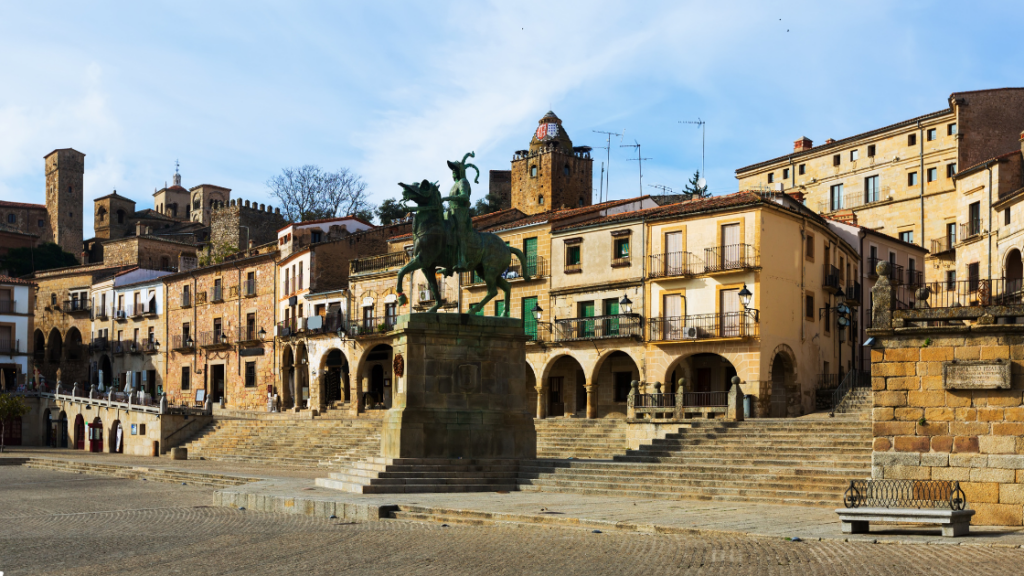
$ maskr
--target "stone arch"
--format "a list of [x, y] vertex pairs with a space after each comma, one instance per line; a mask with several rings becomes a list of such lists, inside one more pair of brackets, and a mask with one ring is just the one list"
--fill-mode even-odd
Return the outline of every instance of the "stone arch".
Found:
[[59, 363], [63, 357], [63, 338], [59, 331], [56, 327], [51, 329], [47, 342], [46, 351], [46, 360], [49, 362], [54, 362]]
[[54, 447], [63, 448], [69, 448], [68, 422], [68, 418], [65, 411], [61, 410], [58, 417], [56, 427], [56, 435], [54, 439]]
[[325, 353], [321, 355], [320, 365], [318, 369], [321, 405], [328, 407], [333, 402], [348, 402], [350, 398], [349, 377], [349, 365], [346, 355], [338, 348], [331, 348]]
[[588, 412], [589, 417], [626, 417], [626, 402], [632, 380], [645, 380], [640, 367], [642, 365], [627, 352], [619, 349], [614, 349], [604, 352], [594, 365], [589, 379], [590, 393], [593, 397]]
[[777, 357], [781, 355], [788, 364], [791, 370], [795, 373], [797, 370], [797, 356], [790, 346], [784, 343], [780, 343], [773, 351], [771, 355], [771, 361], [769, 364], [769, 368], [771, 367]]
[[296, 405], [301, 408], [306, 408], [310, 398], [309, 375], [310, 370], [307, 347], [304, 342], [300, 342], [296, 347], [294, 356], [295, 366], [295, 385], [294, 389]]
[[[587, 367], [578, 358], [568, 353], [563, 353], [550, 358], [544, 368], [539, 384], [538, 405], [538, 414], [550, 417], [560, 417], [579, 413], [578, 407], [582, 404], [584, 412], [586, 408], [586, 399]], [[584, 387], [582, 399], [578, 398], [580, 385]]]
[[98, 363], [98, 370], [100, 371], [97, 375], [100, 385], [102, 385], [104, 391], [108, 391], [111, 387], [113, 374], [112, 363], [109, 355], [103, 354]]
[[796, 380], [796, 364], [786, 352], [774, 353], [769, 367], [770, 383], [770, 417], [789, 417], [794, 411], [794, 406], [799, 413], [800, 400], [800, 390]]
[[[368, 395], [372, 394], [377, 403], [383, 402], [383, 406], [390, 406], [391, 399], [388, 394], [394, 386], [386, 386], [391, 380], [393, 349], [389, 344], [381, 343], [364, 350], [360, 357], [354, 377], [357, 391], [357, 396], [356, 400], [360, 406], [365, 406]], [[374, 366], [380, 366], [380, 370], [376, 374], [373, 372]], [[373, 380], [376, 375], [377, 381]]]
[[97, 211], [98, 220], [103, 223], [106, 219], [107, 211], [105, 207], [101, 205]]
[[77, 327], [72, 326], [67, 332], [64, 338], [64, 360], [69, 361], [78, 361], [83, 358], [82, 343], [82, 337]]
[[286, 409], [294, 407], [294, 380], [295, 376], [294, 361], [294, 354], [290, 345], [282, 345], [281, 368], [281, 383], [279, 392], [282, 408]]
[[[120, 420], [116, 420], [111, 424], [108, 441], [109, 443], [108, 451], [111, 453], [123, 453], [124, 445], [124, 434]], [[120, 443], [118, 443], [118, 434], [119, 430], [121, 433]]]
[[540, 416], [538, 409], [538, 396], [536, 371], [532, 364], [527, 361], [526, 365], [524, 382], [525, 386], [525, 398], [524, 396], [525, 405], [535, 418]]
[[45, 337], [43, 331], [38, 328], [34, 331], [33, 352], [41, 358], [45, 357], [46, 345]]
[[[96, 438], [97, 446], [102, 453], [103, 449], [103, 423], [101, 417], [97, 415], [94, 418], [92, 422], [91, 429], [98, 430], [97, 434], [100, 438]], [[91, 439], [87, 439], [87, 449], [91, 452], [93, 447]]]
[[87, 431], [83, 415], [78, 412], [75, 419], [73, 433], [73, 444], [75, 449], [84, 450], [86, 445], [86, 441]]
[[1007, 252], [1004, 260], [1003, 275], [1007, 282], [1005, 289], [1007, 293], [1019, 293], [1022, 287], [1021, 285], [1024, 280], [1024, 262], [1022, 262], [1021, 251], [1016, 248], [1012, 248]]
[[736, 361], [727, 354], [705, 350], [695, 350], [671, 360], [666, 370], [664, 383], [669, 383], [673, 385], [663, 387], [663, 392], [676, 392], [674, 386], [680, 377], [685, 378], [685, 392], [717, 392], [728, 391], [731, 386], [731, 377], [739, 375]]

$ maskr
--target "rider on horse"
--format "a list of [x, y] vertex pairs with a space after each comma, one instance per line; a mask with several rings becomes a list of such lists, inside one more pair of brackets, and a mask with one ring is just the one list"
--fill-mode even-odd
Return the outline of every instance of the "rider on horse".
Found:
[[475, 183], [479, 183], [479, 169], [474, 165], [465, 161], [469, 158], [475, 157], [475, 153], [469, 152], [463, 157], [462, 161], [447, 161], [455, 182], [450, 191], [450, 196], [441, 199], [448, 202], [448, 208], [445, 213], [445, 218], [449, 223], [449, 230], [453, 237], [452, 242], [455, 248], [453, 261], [444, 270], [444, 276], [451, 276], [453, 272], [460, 272], [467, 271], [469, 266], [468, 252], [476, 246], [470, 246], [477, 240], [473, 231], [470, 211], [471, 203], [471, 186], [466, 173], [468, 168], [472, 167], [477, 173]]

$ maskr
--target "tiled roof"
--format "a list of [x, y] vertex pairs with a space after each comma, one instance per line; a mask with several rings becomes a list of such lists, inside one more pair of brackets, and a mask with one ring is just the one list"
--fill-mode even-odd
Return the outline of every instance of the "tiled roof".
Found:
[[638, 218], [657, 219], [747, 205], [770, 203], [757, 193], [748, 191], [741, 191], [731, 194], [691, 200], [678, 203], [610, 215], [602, 218], [573, 223], [553, 229], [553, 231], [560, 231], [600, 225], [620, 221], [626, 221]]
[[802, 151], [789, 153], [776, 158], [740, 168], [735, 171], [737, 175], [764, 167], [792, 158], [801, 158], [821, 151], [844, 146], [852, 142], [899, 128], [905, 127], [921, 121], [941, 116], [952, 112], [952, 107], [941, 110], [872, 130], [842, 139], [829, 144], [824, 144]]
[[354, 215], [346, 215], [348, 216], [343, 216], [312, 220], [288, 224], [277, 230], [279, 232], [292, 226], [301, 227], [299, 226], [325, 223], [346, 220], [354, 220], [372, 227], [376, 227], [376, 226]]
[[518, 228], [547, 221], [552, 223], [623, 205], [634, 202], [641, 202], [650, 196], [644, 196], [612, 201], [582, 207], [544, 212], [483, 229], [482, 231], [492, 232], [514, 228]]
[[28, 280], [19, 279], [4, 275], [0, 275], [0, 284], [10, 284], [31, 286], [35, 286], [37, 284]]
[[118, 198], [129, 201], [133, 203], [135, 202], [129, 198], [120, 195], [114, 190], [113, 192], [107, 195], [97, 198], [93, 201], [100, 200], [111, 198]]
[[18, 208], [35, 209], [46, 210], [46, 205], [36, 204], [15, 202], [5, 201], [0, 200], [0, 207], [7, 208]]
[[958, 179], [985, 167], [989, 163], [1009, 158], [1015, 155], [1021, 155], [1022, 151], [1020, 149], [1016, 149], [1009, 152], [987, 159], [958, 172], [957, 173], [954, 178]]

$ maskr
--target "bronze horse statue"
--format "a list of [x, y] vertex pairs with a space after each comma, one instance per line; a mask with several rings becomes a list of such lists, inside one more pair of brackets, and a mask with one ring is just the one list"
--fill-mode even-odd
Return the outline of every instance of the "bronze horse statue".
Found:
[[474, 231], [468, 221], [468, 210], [461, 210], [466, 222], [450, 221], [460, 217], [458, 209], [449, 211], [450, 219], [445, 217], [443, 201], [460, 202], [461, 208], [467, 208], [469, 199], [469, 183], [466, 177], [466, 160], [471, 153], [460, 162], [448, 162], [456, 181], [451, 198], [442, 198], [437, 185], [426, 180], [412, 185], [401, 183], [403, 202], [412, 202], [416, 204], [407, 208], [413, 215], [413, 232], [414, 242], [412, 259], [398, 272], [397, 289], [402, 306], [409, 301], [403, 293], [403, 276], [415, 270], [423, 270], [435, 303], [427, 312], [435, 313], [444, 303], [435, 277], [439, 268], [449, 275], [454, 272], [474, 272], [486, 282], [487, 293], [484, 299], [469, 308], [469, 314], [478, 314], [496, 294], [499, 287], [504, 291], [504, 308], [502, 316], [510, 316], [511, 285], [503, 276], [511, 263], [511, 257], [514, 253], [524, 265], [524, 278], [530, 280], [525, 273], [526, 257], [521, 250], [508, 246], [498, 235]]

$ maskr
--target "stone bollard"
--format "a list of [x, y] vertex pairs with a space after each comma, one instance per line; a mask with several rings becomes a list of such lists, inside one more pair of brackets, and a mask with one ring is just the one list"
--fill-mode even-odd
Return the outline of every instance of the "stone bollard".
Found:
[[168, 401], [166, 395], [161, 395], [159, 406], [159, 414], [166, 414], [168, 411]]
[[627, 419], [632, 419], [636, 418], [635, 402], [638, 394], [639, 381], [634, 379], [631, 383], [631, 387], [627, 399]]
[[678, 420], [684, 420], [685, 388], [685, 378], [681, 377], [677, 381], [677, 385], [675, 395], [675, 412], [674, 417]]
[[72, 397], [78, 396], [77, 395], [78, 391], [77, 382], [73, 385], [71, 393]]
[[726, 420], [741, 421], [744, 419], [743, 412], [743, 394], [740, 385], [741, 381], [737, 375], [731, 378], [732, 385], [728, 393]]

